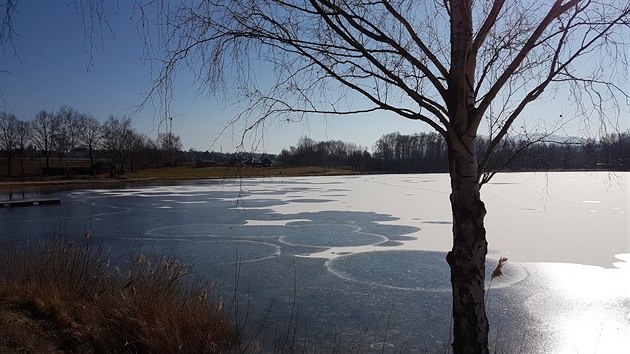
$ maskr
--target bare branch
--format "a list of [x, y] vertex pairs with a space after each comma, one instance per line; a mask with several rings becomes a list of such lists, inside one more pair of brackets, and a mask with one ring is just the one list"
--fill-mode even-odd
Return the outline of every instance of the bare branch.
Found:
[[[555, 78], [558, 75], [564, 72], [571, 63], [585, 53], [591, 50], [592, 46], [608, 33], [611, 28], [620, 23], [630, 14], [630, 7], [620, 14], [595, 35], [591, 39], [586, 39], [587, 34], [584, 35], [584, 39], [581, 43], [581, 46], [567, 59], [562, 64], [558, 64], [558, 59], [559, 53], [563, 47], [564, 41], [560, 41], [555, 51], [551, 65], [550, 71], [544, 81], [539, 84], [525, 96], [516, 108], [508, 117], [499, 132], [490, 143], [486, 152], [480, 164], [480, 170], [484, 169], [493, 150], [508, 131], [512, 124], [528, 104], [538, 98]], [[596, 80], [591, 80], [590, 83], [596, 83]], [[563, 39], [567, 36], [563, 35]]]
[[554, 4], [531, 35], [516, 57], [514, 59], [507, 67], [492, 86], [478, 107], [478, 119], [480, 120], [488, 106], [489, 106], [501, 89], [525, 59], [532, 49], [536, 46], [537, 42], [551, 22], [569, 9], [577, 4], [580, 0], [572, 0], [563, 5], [562, 4], [562, 0], [556, 0]]
[[[391, 5], [390, 1], [384, 0], [382, 1], [388, 11], [393, 15], [395, 19], [399, 21], [405, 28], [411, 36], [413, 40], [436, 68], [438, 69], [442, 76], [442, 79], [445, 79], [448, 75], [448, 71], [443, 65], [437, 58], [436, 56], [427, 46], [420, 38], [413, 28], [411, 24]], [[438, 81], [436, 85], [441, 85]]]
[[14, 36], [17, 34], [13, 25], [13, 19], [15, 11], [17, 7], [17, 0], [5, 0], [3, 6], [0, 7], [0, 46], [4, 52], [7, 46], [10, 46], [15, 56], [19, 59], [15, 45], [14, 40]]
[[476, 56], [476, 54], [481, 46], [485, 40], [490, 30], [495, 24], [499, 14], [504, 5], [505, 0], [494, 0], [491, 10], [485, 20], [483, 24], [479, 30], [473, 42], [472, 55]]

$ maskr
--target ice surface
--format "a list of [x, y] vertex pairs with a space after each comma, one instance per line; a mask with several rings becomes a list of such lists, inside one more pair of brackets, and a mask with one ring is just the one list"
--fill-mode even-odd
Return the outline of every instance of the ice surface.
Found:
[[[386, 351], [421, 352], [442, 351], [449, 339], [450, 311], [449, 270], [444, 258], [452, 243], [448, 175], [426, 174], [245, 179], [237, 182], [192, 182], [169, 186], [140, 186], [124, 189], [82, 190], [55, 194], [62, 199], [62, 205], [31, 208], [7, 208], [0, 210], [0, 242], [18, 242], [63, 233], [81, 235], [89, 229], [104, 246], [112, 248], [111, 258], [123, 261], [130, 249], [155, 250], [192, 260], [198, 275], [214, 280], [222, 279], [226, 292], [237, 285], [228, 281], [238, 259], [240, 280], [248, 289], [241, 300], [259, 304], [249, 323], [265, 319], [268, 301], [274, 300], [275, 307], [268, 327], [286, 325], [297, 285], [296, 304], [311, 333], [304, 338], [325, 349], [332, 339], [353, 344], [359, 352], [371, 350], [388, 326]], [[506, 352], [541, 353], [626, 353], [630, 326], [630, 241], [628, 214], [628, 173], [571, 173], [518, 173], [498, 175], [481, 190], [488, 211], [486, 225], [490, 251], [486, 272], [491, 272], [500, 256], [510, 257], [503, 276], [488, 282], [488, 311], [493, 331], [499, 331]], [[391, 308], [393, 317], [386, 323]]]
[[[423, 251], [404, 251], [388, 251], [366, 252], [344, 255], [326, 263], [327, 269], [338, 276], [348, 280], [394, 289], [402, 290], [440, 292], [450, 292], [450, 271], [445, 259], [446, 255], [444, 252]], [[487, 285], [494, 289], [507, 287], [526, 278], [527, 273], [523, 267], [517, 264], [512, 264], [504, 269], [503, 276], [497, 278], [490, 283], [490, 274], [497, 264], [497, 260], [489, 258], [487, 264]]]

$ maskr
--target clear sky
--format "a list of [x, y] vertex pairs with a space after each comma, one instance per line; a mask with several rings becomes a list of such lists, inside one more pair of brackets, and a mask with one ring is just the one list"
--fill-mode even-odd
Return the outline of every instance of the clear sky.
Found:
[[[103, 122], [111, 115], [132, 117], [133, 126], [140, 132], [154, 137], [166, 129], [150, 105], [134, 115], [134, 106], [140, 103], [151, 86], [150, 68], [142, 62], [142, 46], [137, 32], [136, 19], [131, 18], [131, 6], [125, 1], [107, 1], [109, 20], [114, 33], [104, 32], [102, 49], [98, 36], [93, 54], [93, 65], [90, 66], [89, 44], [82, 23], [82, 17], [68, 0], [20, 0], [14, 17], [16, 57], [11, 47], [5, 47], [0, 56], [0, 109], [12, 112], [21, 120], [30, 120], [41, 109], [56, 111], [61, 105], [69, 105], [82, 112], [90, 113]], [[264, 145], [257, 149], [269, 153], [279, 153], [281, 149], [295, 144], [301, 135], [307, 135], [316, 140], [343, 140], [371, 148], [375, 141], [383, 134], [398, 131], [408, 134], [427, 130], [424, 125], [399, 118], [388, 113], [375, 113], [349, 117], [315, 117], [299, 122], [285, 122], [268, 124], [264, 133]], [[207, 149], [233, 151], [240, 141], [241, 125], [237, 124], [211, 146], [212, 142], [239, 110], [226, 104], [221, 97], [199, 96], [190, 73], [178, 73], [171, 113], [174, 118], [172, 132], [181, 136], [184, 148]]]
[[[134, 127], [140, 132], [155, 137], [166, 129], [150, 104], [136, 114], [135, 106], [142, 102], [151, 86], [151, 68], [142, 61], [143, 49], [137, 30], [137, 17], [133, 18], [131, 1], [105, 1], [106, 11], [113, 33], [103, 30], [103, 44], [97, 36], [90, 66], [89, 42], [82, 23], [83, 17], [69, 0], [19, 0], [14, 19], [16, 52], [9, 46], [0, 51], [0, 109], [15, 113], [20, 120], [30, 120], [41, 109], [54, 111], [63, 105], [69, 105], [82, 112], [92, 114], [103, 122], [110, 116], [131, 116]], [[336, 117], [315, 117], [299, 122], [272, 122], [265, 127], [263, 144], [258, 146], [259, 152], [276, 153], [296, 143], [300, 136], [306, 135], [315, 140], [342, 140], [371, 148], [376, 140], [384, 134], [398, 131], [407, 134], [429, 130], [423, 123], [406, 120], [389, 113], [374, 113], [360, 115]], [[183, 71], [177, 73], [177, 77], [171, 114], [174, 118], [172, 131], [181, 137], [185, 149], [233, 151], [240, 142], [243, 124], [236, 124], [217, 140], [218, 135], [241, 110], [226, 103], [225, 97], [199, 96], [191, 73]], [[540, 100], [523, 114], [516, 126], [521, 127], [538, 119], [554, 121], [571, 110], [570, 103], [552, 96]], [[583, 135], [578, 125], [570, 121], [583, 122], [579, 117], [569, 117], [568, 129], [563, 135]], [[621, 130], [627, 129], [628, 118], [622, 116]], [[251, 150], [249, 143], [244, 149]]]

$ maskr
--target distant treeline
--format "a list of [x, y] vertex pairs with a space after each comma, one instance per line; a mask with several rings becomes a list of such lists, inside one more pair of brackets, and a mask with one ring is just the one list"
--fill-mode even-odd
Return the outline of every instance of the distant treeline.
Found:
[[[301, 137], [295, 146], [282, 150], [279, 155], [248, 153], [229, 153], [191, 150], [183, 151], [180, 137], [172, 133], [162, 133], [153, 139], [132, 129], [130, 118], [111, 116], [103, 122], [88, 114], [82, 113], [68, 106], [62, 106], [55, 112], [42, 110], [29, 120], [21, 120], [9, 112], [0, 111], [0, 176], [66, 175], [108, 174], [112, 176], [139, 169], [184, 166], [208, 167], [217, 166], [255, 166], [264, 167], [272, 165], [299, 166], [314, 166], [327, 168], [340, 167], [369, 172], [448, 172], [448, 151], [446, 141], [436, 133], [401, 134], [397, 132], [384, 135], [376, 141], [370, 153], [366, 147], [337, 140], [315, 141], [308, 137]], [[556, 138], [552, 142], [549, 136], [507, 138], [500, 143], [487, 163], [488, 170], [530, 171], [535, 170], [630, 170], [630, 132], [604, 135], [601, 139], [566, 139]], [[484, 151], [488, 143], [487, 138], [479, 137], [477, 151]]]
[[182, 158], [182, 145], [179, 136], [171, 133], [161, 133], [154, 139], [139, 133], [131, 127], [131, 118], [111, 116], [103, 123], [91, 115], [80, 112], [68, 106], [62, 106], [56, 111], [41, 110], [30, 120], [21, 120], [11, 113], [0, 110], [0, 175], [10, 177], [36, 175], [48, 176], [55, 175], [101, 174], [118, 175], [123, 174], [128, 170], [135, 170], [150, 167], [175, 166]]
[[[397, 133], [390, 133], [379, 138], [374, 145], [372, 154], [366, 148], [341, 141], [323, 141], [317, 142], [307, 137], [300, 138], [296, 146], [292, 146], [288, 149], [283, 149], [276, 162], [289, 166], [349, 167], [355, 170], [391, 172], [448, 172], [448, 153], [447, 144], [441, 136], [435, 133], [419, 133], [408, 135]], [[488, 170], [532, 171], [547, 170], [630, 170], [630, 133], [607, 134], [598, 141], [591, 139], [557, 139], [550, 141], [550, 137], [524, 137], [510, 138], [503, 140], [488, 161]], [[479, 152], [483, 152], [488, 143], [487, 138], [479, 137], [477, 147]]]

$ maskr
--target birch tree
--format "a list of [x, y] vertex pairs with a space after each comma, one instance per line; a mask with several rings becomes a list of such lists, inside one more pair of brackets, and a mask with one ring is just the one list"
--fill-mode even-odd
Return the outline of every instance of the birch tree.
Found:
[[[226, 90], [249, 103], [249, 108], [241, 117], [247, 121], [246, 131], [254, 131], [269, 120], [315, 114], [347, 115], [383, 111], [429, 126], [445, 140], [448, 147], [453, 225], [453, 246], [446, 258], [451, 270], [453, 331], [453, 350], [457, 353], [488, 353], [488, 325], [484, 292], [487, 244], [484, 220], [486, 209], [480, 194], [481, 186], [495, 174], [487, 166], [497, 146], [510, 132], [518, 118], [538, 99], [563, 96], [576, 111], [573, 116], [596, 119], [601, 123], [614, 122], [621, 106], [628, 103], [628, 95], [621, 88], [628, 71], [630, 4], [626, 1], [567, 0], [493, 1], [454, 0], [430, 1], [379, 0], [210, 0], [199, 3], [172, 3], [157, 7], [161, 49], [158, 58], [162, 64], [152, 91], [162, 96], [167, 112], [172, 92], [174, 75], [180, 67], [192, 68], [203, 87], [214, 93]], [[256, 66], [272, 68], [275, 81], [269, 86], [256, 84]], [[482, 152], [476, 152], [477, 135], [482, 127], [487, 128], [488, 144]], [[142, 14], [152, 13], [144, 6], [155, 5], [156, 0], [137, 4]]]

